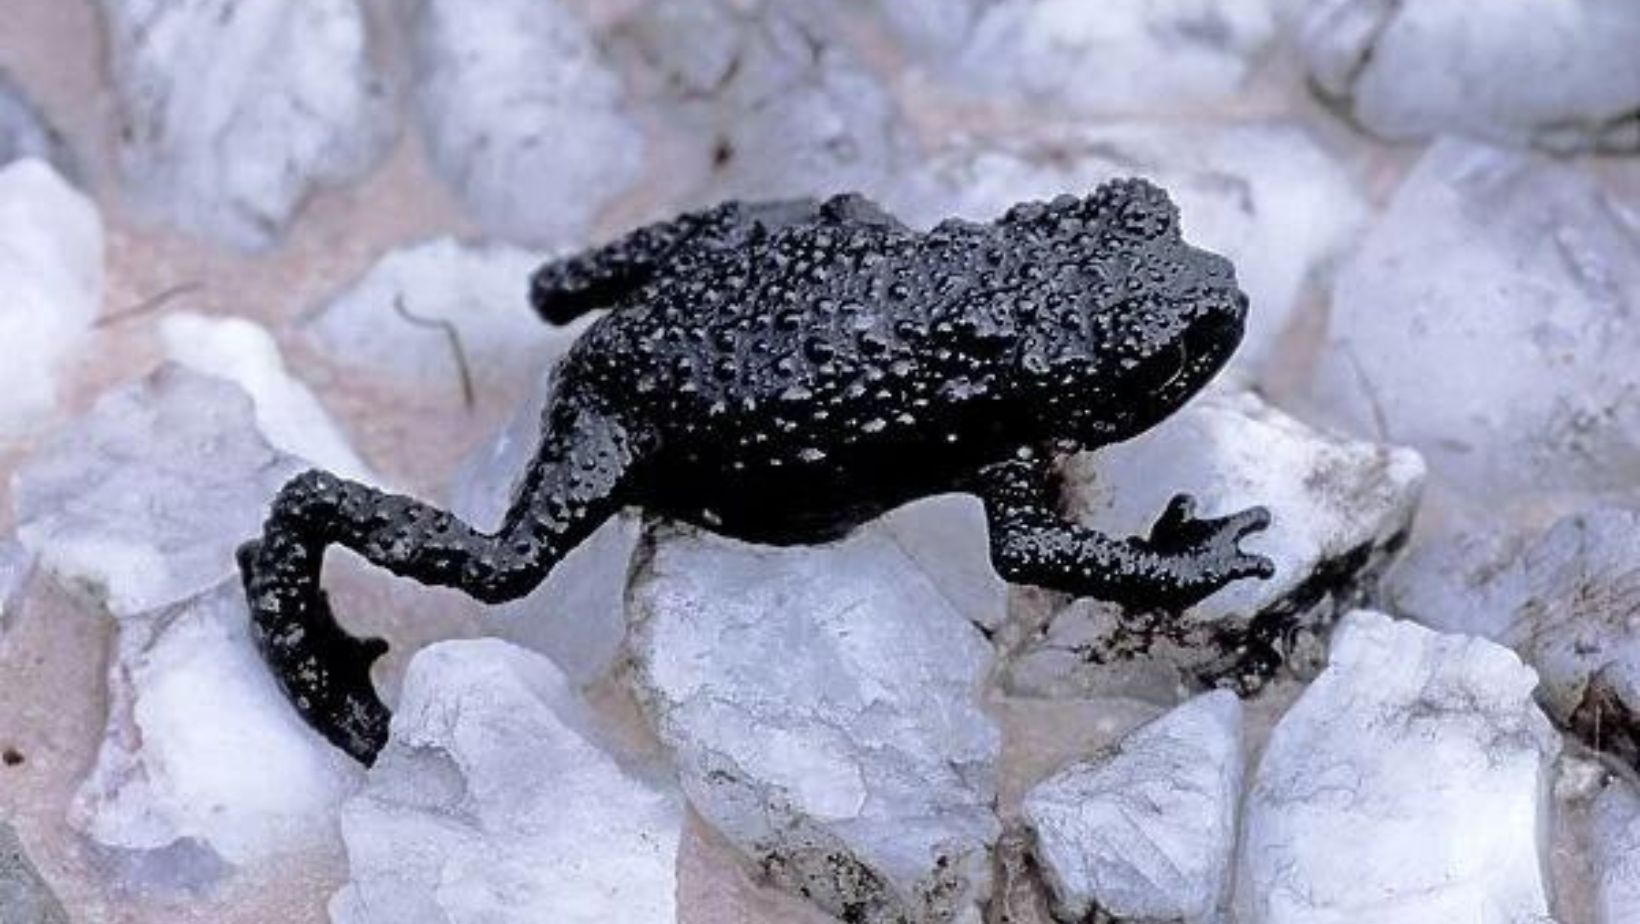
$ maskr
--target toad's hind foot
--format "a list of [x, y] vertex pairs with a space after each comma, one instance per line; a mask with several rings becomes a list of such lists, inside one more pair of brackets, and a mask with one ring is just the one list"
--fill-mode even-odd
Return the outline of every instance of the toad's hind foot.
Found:
[[[377, 695], [370, 678], [371, 664], [388, 650], [385, 642], [377, 638], [361, 639], [347, 634], [336, 621], [323, 591], [316, 586], [317, 575], [278, 574], [282, 564], [278, 555], [264, 555], [264, 542], [252, 541], [239, 547], [239, 565], [252, 613], [251, 634], [281, 688], [307, 723], [355, 759], [370, 765], [387, 741], [390, 713]], [[299, 564], [302, 556], [286, 556], [283, 568]]]
[[356, 639], [337, 623], [320, 584], [320, 569], [326, 547], [340, 544], [388, 571], [428, 584], [455, 588], [483, 602], [494, 603], [520, 598], [536, 587], [558, 560], [619, 507], [621, 487], [632, 458], [623, 428], [608, 418], [569, 402], [549, 410], [541, 448], [497, 533], [482, 534], [453, 515], [415, 500], [313, 470], [295, 477], [276, 496], [261, 539], [241, 546], [238, 558], [250, 610], [253, 635], [276, 678], [303, 717], [325, 737], [364, 763], [372, 763], [388, 739], [389, 712], [371, 686], [370, 666], [388, 647], [379, 639]]

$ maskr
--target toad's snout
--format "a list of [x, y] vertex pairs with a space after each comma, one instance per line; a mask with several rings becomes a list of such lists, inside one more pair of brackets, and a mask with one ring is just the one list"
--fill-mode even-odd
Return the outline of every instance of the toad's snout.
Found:
[[1249, 304], [1248, 298], [1238, 285], [1233, 263], [1217, 253], [1188, 246], [1184, 250], [1185, 283], [1188, 288], [1201, 294], [1200, 307], [1205, 313], [1221, 317], [1228, 322], [1240, 323], [1244, 320]]

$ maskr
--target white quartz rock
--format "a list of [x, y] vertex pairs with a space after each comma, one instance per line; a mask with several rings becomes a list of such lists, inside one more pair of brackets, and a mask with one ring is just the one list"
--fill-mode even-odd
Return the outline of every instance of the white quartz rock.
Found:
[[603, 746], [594, 718], [549, 660], [498, 640], [440, 642], [417, 653], [408, 668], [389, 743], [369, 775], [365, 789], [343, 809], [342, 824], [349, 855], [350, 881], [330, 902], [336, 924], [394, 924], [423, 921], [594, 924], [615, 920], [637, 924], [670, 924], [674, 921], [675, 867], [683, 820], [682, 801], [674, 788], [649, 781], [622, 766]]
[[586, 26], [562, 0], [416, 0], [414, 27], [420, 116], [433, 163], [486, 231], [505, 239], [555, 247], [582, 243], [588, 226], [600, 212], [638, 179], [644, 163], [644, 140], [638, 125], [624, 112], [623, 87]]
[[990, 558], [989, 528], [981, 501], [972, 495], [948, 494], [919, 499], [886, 514], [875, 528], [881, 529], [926, 574], [949, 603], [960, 615], [987, 633], [995, 631], [1007, 617], [1008, 585], [996, 572]]
[[[628, 571], [639, 534], [637, 518], [623, 513], [603, 524], [559, 561], [536, 589], [523, 598], [491, 608], [487, 631], [550, 657], [571, 680], [582, 685], [601, 677], [618, 658], [626, 627], [625, 598]], [[451, 511], [480, 530], [492, 531], [499, 527], [516, 483], [525, 475], [535, 455], [548, 388], [544, 384], [533, 391], [491, 442], [477, 449], [457, 473], [450, 489]]]
[[252, 396], [259, 430], [278, 450], [309, 461], [340, 476], [368, 482], [379, 482], [349, 444], [344, 434], [310, 389], [287, 370], [275, 339], [265, 328], [245, 318], [215, 318], [181, 311], [162, 318], [158, 330], [168, 359], [200, 373], [234, 382]]
[[[374, 375], [401, 387], [431, 390], [462, 399], [462, 355], [470, 381], [476, 389], [503, 387], [515, 389], [531, 379], [566, 348], [591, 319], [563, 328], [551, 327], [532, 311], [528, 298], [529, 277], [543, 260], [539, 255], [504, 245], [468, 245], [446, 236], [389, 252], [361, 277], [302, 323], [304, 341], [337, 365]], [[459, 355], [450, 335], [452, 331], [461, 346]]]
[[0, 343], [6, 344], [7, 358], [0, 371], [0, 442], [26, 435], [48, 420], [56, 409], [63, 366], [85, 339], [100, 308], [103, 291], [104, 234], [101, 218], [92, 202], [68, 185], [46, 162], [26, 157], [0, 168], [0, 293]]
[[1108, 0], [1097, 4], [1072, 0], [960, 0], [943, 4], [878, 0], [892, 27], [926, 66], [962, 86], [1012, 97], [1019, 103], [1109, 113], [1180, 111], [1209, 107], [1235, 96], [1278, 32], [1273, 4], [1267, 0]]
[[753, 859], [766, 881], [808, 897], [829, 913], [864, 922], [975, 922], [991, 884], [988, 847], [1000, 833], [993, 811], [999, 733], [976, 699], [992, 660], [988, 645], [893, 542], [873, 529], [823, 547], [769, 548], [673, 529], [646, 539], [630, 591], [632, 683], [664, 742], [671, 748], [691, 802], [704, 818]]
[[1530, 697], [1537, 677], [1508, 650], [1480, 638], [1441, 634], [1373, 612], [1358, 611], [1347, 616], [1334, 633], [1330, 664], [1279, 722], [1266, 747], [1244, 804], [1236, 890], [1237, 920], [1243, 924], [1420, 924], [1461, 920], [1481, 924], [1549, 921], [1544, 874], [1549, 770], [1560, 740]]
[[1095, 908], [1121, 919], [1210, 921], [1223, 900], [1236, 836], [1236, 814], [1243, 774], [1241, 701], [1231, 692], [1219, 690], [1194, 698], [1126, 736], [1111, 751], [1065, 767], [1027, 792], [1021, 809], [1036, 838], [1038, 858], [1056, 895], [1058, 916], [1066, 920], [1085, 920]]
[[1640, 919], [1640, 797], [1627, 782], [1617, 781], [1603, 790], [1593, 803], [1592, 855], [1598, 873], [1594, 924], [1625, 924]]
[[1629, 203], [1572, 164], [1458, 140], [1443, 140], [1426, 152], [1336, 279], [1326, 345], [1317, 370], [1316, 392], [1331, 410], [1358, 431], [1413, 446], [1460, 491], [1492, 507], [1532, 492], [1629, 489], [1640, 467], [1640, 404], [1630, 399], [1640, 384], [1640, 325], [1633, 321], [1640, 284], [1640, 219]]
[[4, 167], [14, 161], [26, 158], [35, 158], [49, 162], [60, 171], [73, 175], [70, 156], [62, 140], [49, 124], [44, 120], [28, 97], [4, 69], [0, 67], [0, 167]]
[[1282, 122], [1258, 122], [1210, 127], [1161, 122], [1128, 121], [959, 146], [935, 156], [888, 191], [885, 200], [892, 211], [914, 225], [927, 226], [950, 215], [989, 221], [1017, 202], [1065, 194], [1085, 195], [1107, 179], [1138, 175], [1162, 184], [1179, 207], [1184, 237], [1194, 244], [1223, 254], [1234, 262], [1238, 281], [1251, 300], [1246, 334], [1231, 367], [1254, 372], [1272, 358], [1283, 332], [1295, 319], [1308, 282], [1354, 241], [1367, 210], [1351, 174], [1300, 126]]
[[109, 719], [95, 765], [76, 795], [70, 820], [129, 876], [144, 884], [208, 885], [235, 867], [335, 842], [334, 812], [359, 776], [356, 766], [303, 723], [254, 649], [234, 557], [235, 546], [258, 533], [269, 500], [302, 463], [271, 448], [257, 429], [252, 400], [236, 385], [167, 363], [143, 381], [103, 396], [87, 414], [33, 454], [15, 476], [13, 493], [20, 539], [59, 580], [89, 593], [119, 622], [109, 662]]
[[89, 594], [118, 619], [173, 604], [211, 588], [237, 574], [233, 550], [259, 532], [269, 502], [284, 482], [303, 468], [299, 460], [273, 450], [256, 429], [251, 399], [235, 385], [167, 364], [142, 381], [102, 396], [88, 413], [37, 450], [13, 476], [12, 495], [19, 538], [54, 577]]
[[1534, 144], [1561, 151], [1594, 148], [1640, 150], [1640, 58], [1632, 52], [1640, 43], [1640, 8], [1624, 0], [1571, 0], [1548, 4], [1510, 0], [1482, 5], [1462, 0], [1322, 0], [1307, 5], [1299, 21], [1299, 47], [1317, 87], [1347, 109], [1356, 123], [1388, 139], [1423, 139], [1442, 133], [1461, 133], [1510, 144]]
[[185, 230], [216, 237], [243, 249], [271, 246], [308, 194], [320, 185], [341, 183], [362, 174], [378, 158], [393, 130], [387, 94], [372, 64], [365, 17], [356, 0], [313, 0], [295, 4], [277, 0], [203, 0], [178, 4], [165, 0], [101, 0], [113, 78], [120, 105], [120, 158], [132, 195], [150, 210]]
[[1592, 746], [1631, 761], [1640, 760], [1640, 727], [1633, 719], [1640, 711], [1640, 638], [1636, 634], [1640, 600], [1640, 512], [1603, 506], [1563, 518], [1541, 535], [1515, 535], [1490, 525], [1477, 532], [1461, 532], [1424, 544], [1393, 572], [1386, 589], [1398, 612], [1436, 629], [1478, 634], [1512, 648], [1543, 677], [1537, 697], [1549, 714]]
[[205, 593], [171, 607], [121, 620], [109, 670], [110, 718], [94, 769], [78, 790], [70, 813], [71, 823], [98, 844], [113, 849], [151, 878], [163, 868], [169, 881], [208, 882], [222, 872], [221, 862], [241, 866], [297, 850], [321, 845], [336, 839], [335, 812], [362, 776], [358, 765], [304, 724], [257, 653], [247, 631], [249, 617], [240, 581], [231, 578]]
[[[1272, 650], [1248, 637], [1257, 617], [1278, 618], [1287, 644], [1300, 644], [1325, 629], [1389, 563], [1412, 524], [1425, 471], [1416, 452], [1346, 438], [1311, 428], [1271, 407], [1248, 391], [1213, 391], [1201, 396], [1141, 438], [1071, 458], [1065, 472], [1066, 506], [1079, 521], [1114, 536], [1145, 535], [1175, 493], [1194, 494], [1200, 517], [1226, 516], [1256, 504], [1270, 509], [1271, 526], [1242, 540], [1244, 550], [1270, 557], [1277, 569], [1272, 579], [1235, 581], [1177, 616], [1166, 616], [1160, 629], [1176, 639], [1151, 649], [1151, 657], [1180, 672], [1186, 683], [1198, 675], [1255, 682], [1276, 666], [1262, 659], [1313, 656], [1313, 651]], [[1096, 686], [1120, 679], [1094, 651], [1123, 661], [1129, 644], [1145, 641], [1115, 605], [1079, 599], [1055, 615], [1044, 633], [1031, 638], [1015, 656], [1006, 680], [1015, 692], [1052, 695], [1141, 690], [1096, 690]]]
[[615, 32], [621, 48], [657, 86], [648, 96], [659, 116], [692, 140], [689, 162], [670, 161], [669, 171], [687, 170], [701, 177], [701, 198], [780, 198], [854, 191], [878, 193], [894, 187], [898, 172], [915, 158], [915, 144], [897, 103], [884, 85], [864, 64], [832, 22], [830, 5], [773, 0], [659, 0], [638, 6]]

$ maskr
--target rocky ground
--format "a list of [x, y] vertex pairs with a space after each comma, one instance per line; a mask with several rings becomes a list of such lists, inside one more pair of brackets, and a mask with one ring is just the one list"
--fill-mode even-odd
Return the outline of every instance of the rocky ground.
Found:
[[[0, 636], [0, 922], [600, 922], [962, 924], [1081, 922], [1620, 924], [1640, 917], [1640, 144], [1640, 6], [1609, 0], [1479, 5], [1451, 0], [460, 0], [0, 0]], [[916, 502], [827, 547], [767, 549], [628, 515], [606, 524], [528, 598], [491, 610], [333, 556], [327, 584], [348, 624], [394, 643], [375, 679], [398, 710], [390, 745], [367, 773], [298, 722], [252, 651], [231, 557], [285, 477], [309, 464], [432, 499], [490, 528], [531, 451], [544, 371], [580, 331], [540, 325], [523, 298], [538, 261], [718, 198], [865, 191], [913, 223], [972, 217], [1130, 173], [1157, 178], [1181, 204], [1186, 238], [1231, 256], [1254, 305], [1244, 348], [1215, 390], [1142, 439], [1065, 462], [1065, 510], [1107, 531], [1141, 532], [1174, 491], [1194, 491], [1206, 516], [1266, 503], [1275, 526], [1247, 542], [1278, 565], [1272, 581], [1241, 583], [1179, 614], [1142, 614], [1001, 582], [988, 565], [978, 503], [955, 495]]]

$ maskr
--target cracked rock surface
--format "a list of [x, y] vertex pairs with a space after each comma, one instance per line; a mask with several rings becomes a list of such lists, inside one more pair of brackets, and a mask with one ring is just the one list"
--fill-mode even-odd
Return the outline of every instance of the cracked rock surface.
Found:
[[252, 399], [234, 385], [167, 364], [143, 382], [110, 394], [37, 453], [15, 478], [13, 489], [22, 542], [55, 578], [89, 596], [119, 623], [107, 670], [110, 711], [95, 764], [75, 795], [70, 821], [109, 853], [110, 866], [137, 881], [157, 881], [176, 888], [202, 888], [225, 874], [228, 866], [254, 863], [334, 838], [334, 811], [359, 774], [356, 766], [307, 728], [290, 709], [248, 638], [248, 614], [233, 562], [233, 549], [258, 529], [268, 498], [303, 464], [271, 448], [257, 429]]
[[423, 131], [434, 166], [455, 190], [471, 215], [487, 232], [504, 240], [550, 247], [581, 244], [598, 213], [637, 180], [643, 166], [644, 137], [625, 110], [623, 86], [589, 30], [570, 5], [559, 0], [417, 0], [411, 5], [416, 49], [416, 91]]
[[1640, 766], [1640, 645], [1635, 637], [1633, 617], [1640, 594], [1640, 513], [1625, 508], [1600, 507], [1562, 518], [1541, 534], [1511, 534], [1492, 524], [1474, 532], [1460, 532], [1423, 546], [1397, 568], [1388, 592], [1399, 611], [1435, 629], [1480, 635], [1512, 648], [1542, 676], [1538, 698], [1549, 715], [1591, 747], [1611, 754], [1633, 766]]
[[1462, 493], [1496, 506], [1534, 493], [1628, 489], [1640, 464], [1640, 405], [1628, 398], [1640, 385], [1640, 326], [1631, 322], [1633, 294], [1640, 285], [1640, 220], [1620, 193], [1604, 188], [1598, 178], [1547, 158], [1460, 140], [1442, 140], [1425, 152], [1336, 280], [1325, 348], [1317, 375], [1316, 392], [1329, 409], [1358, 432], [1414, 447]]
[[1485, 924], [1548, 920], [1548, 890], [1542, 868], [1549, 766], [1560, 748], [1559, 738], [1530, 696], [1537, 676], [1507, 649], [1471, 636], [1442, 634], [1368, 610], [1348, 615], [1334, 634], [1329, 664], [1275, 727], [1252, 779], [1243, 809], [1235, 905], [1240, 924], [1417, 924], [1468, 920]]
[[205, 889], [240, 866], [250, 866], [286, 854], [323, 845], [335, 839], [335, 816], [343, 799], [359, 784], [360, 768], [295, 717], [257, 653], [248, 634], [249, 615], [238, 580], [230, 580], [207, 592], [166, 608], [121, 620], [109, 667], [110, 715], [96, 763], [77, 793], [69, 820], [107, 852], [110, 867], [131, 881], [177, 889]]
[[387, 91], [372, 61], [366, 18], [356, 0], [321, 0], [292, 4], [277, 0], [201, 0], [176, 4], [161, 0], [99, 0], [120, 106], [120, 158], [130, 194], [148, 210], [181, 228], [251, 251], [271, 247], [313, 190], [357, 178], [376, 162], [394, 131]]
[[778, 0], [658, 0], [640, 6], [614, 29], [614, 41], [651, 86], [646, 94], [650, 104], [686, 139], [687, 169], [698, 178], [694, 195], [710, 202], [732, 197], [781, 198], [856, 190], [879, 196], [893, 187], [897, 172], [910, 162], [914, 144], [896, 100], [836, 31], [828, 5]]
[[245, 391], [253, 400], [257, 428], [275, 448], [344, 477], [379, 483], [379, 479], [351, 448], [342, 430], [308, 387], [288, 370], [275, 339], [267, 329], [247, 319], [236, 317], [219, 318], [178, 311], [165, 317], [158, 324], [167, 359], [203, 375], [230, 381]]
[[1316, 87], [1368, 131], [1387, 139], [1412, 141], [1454, 132], [1512, 145], [1533, 145], [1561, 152], [1590, 149], [1640, 151], [1640, 60], [1632, 53], [1640, 39], [1640, 7], [1617, 0], [1576, 0], [1548, 5], [1513, 3], [1480, 5], [1457, 0], [1324, 0], [1308, 4], [1298, 19], [1298, 43]]
[[555, 922], [601, 924], [615, 916], [635, 924], [671, 924], [675, 918], [675, 865], [684, 811], [676, 787], [639, 767], [623, 765], [592, 713], [548, 659], [495, 639], [441, 642], [418, 652], [409, 667], [388, 744], [360, 793], [343, 808], [342, 825], [350, 862], [350, 881], [330, 902], [331, 917], [339, 924], [397, 924], [414, 921]]
[[979, 708], [976, 693], [992, 661], [988, 644], [891, 540], [868, 529], [833, 545], [781, 550], [670, 529], [647, 536], [629, 596], [633, 686], [676, 764], [691, 803], [703, 818], [750, 858], [763, 880], [805, 896], [832, 915], [859, 922], [977, 922], [990, 888], [989, 846], [1000, 833], [992, 808], [1000, 743], [996, 726]]
[[168, 364], [141, 382], [103, 396], [89, 412], [38, 450], [14, 478], [11, 491], [20, 540], [58, 580], [83, 592], [118, 619], [183, 601], [238, 576], [233, 556], [236, 546], [259, 531], [267, 503], [284, 482], [303, 468], [299, 460], [272, 449], [255, 426], [252, 400], [236, 386]]
[[1073, 763], [1028, 791], [1022, 811], [1035, 836], [1037, 856], [1055, 893], [1057, 915], [1064, 920], [1084, 921], [1097, 909], [1118, 919], [1214, 921], [1223, 901], [1236, 837], [1236, 820], [1243, 775], [1242, 706], [1234, 694], [1221, 689], [1192, 699], [1124, 737], [1108, 752]]

